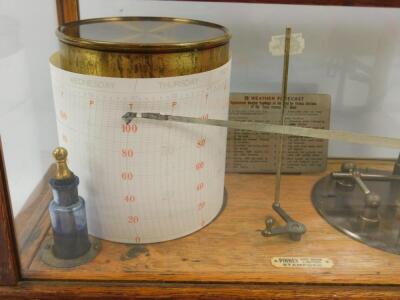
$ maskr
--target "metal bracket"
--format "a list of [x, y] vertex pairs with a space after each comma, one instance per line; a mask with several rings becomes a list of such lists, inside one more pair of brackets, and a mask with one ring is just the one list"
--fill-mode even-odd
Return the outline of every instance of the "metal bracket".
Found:
[[363, 210], [359, 217], [360, 221], [360, 227], [363, 231], [370, 230], [374, 230], [379, 227], [380, 218], [378, 212], [378, 210], [382, 202], [381, 197], [377, 194], [371, 191], [363, 180], [375, 180], [377, 179], [381, 181], [399, 181], [400, 177], [396, 175], [367, 174], [360, 171], [355, 164], [344, 162], [341, 167], [341, 172], [332, 172], [330, 176], [336, 180], [337, 188], [350, 190], [354, 189], [354, 185], [358, 185], [358, 186], [364, 195], [364, 203], [365, 205]]
[[352, 238], [362, 242], [371, 247], [377, 248], [395, 254], [400, 254], [400, 155], [392, 172], [367, 168], [358, 168], [354, 163], [348, 162], [343, 163], [340, 171], [331, 173], [331, 174], [320, 179], [315, 185], [312, 192], [312, 203], [316, 209], [326, 221], [334, 227]]
[[268, 237], [278, 235], [285, 234], [289, 234], [290, 239], [294, 241], [300, 241], [302, 236], [306, 231], [305, 225], [292, 219], [280, 206], [279, 204], [273, 203], [272, 207], [280, 216], [287, 224], [283, 226], [273, 227], [276, 221], [272, 216], [268, 216], [265, 221], [266, 227], [261, 233], [264, 237]]

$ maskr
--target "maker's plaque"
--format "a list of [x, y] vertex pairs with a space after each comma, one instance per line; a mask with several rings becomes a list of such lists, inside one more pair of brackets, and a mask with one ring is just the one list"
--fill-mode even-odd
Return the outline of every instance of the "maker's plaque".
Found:
[[[276, 171], [276, 151], [279, 139], [277, 134], [260, 133], [234, 129], [229, 129], [228, 134], [227, 161], [226, 172], [270, 173]], [[294, 136], [282, 136], [284, 145], [283, 156], [283, 173], [300, 173], [319, 172], [325, 170], [327, 161], [328, 141], [320, 139]], [[330, 117], [330, 96], [325, 94], [289, 94], [288, 97], [285, 118], [285, 125], [323, 129], [329, 129]], [[239, 121], [249, 121], [279, 124], [281, 113], [281, 94], [265, 94], [231, 93], [230, 100], [229, 119]]]

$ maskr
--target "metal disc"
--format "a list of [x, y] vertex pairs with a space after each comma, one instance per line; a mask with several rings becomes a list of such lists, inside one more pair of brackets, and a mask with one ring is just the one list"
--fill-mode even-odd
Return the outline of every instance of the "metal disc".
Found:
[[53, 244], [53, 237], [47, 238], [43, 244], [41, 251], [41, 260], [46, 264], [52, 267], [61, 268], [71, 268], [79, 266], [87, 263], [94, 259], [98, 254], [101, 250], [101, 241], [95, 237], [89, 236], [89, 238], [91, 245], [89, 251], [85, 254], [77, 258], [73, 259], [62, 259], [55, 257], [52, 250]]
[[[373, 229], [361, 227], [360, 216], [365, 206], [364, 201], [365, 196], [357, 186], [352, 189], [346, 189], [337, 186], [336, 181], [329, 175], [319, 180], [314, 186], [312, 193], [312, 201], [314, 206], [321, 216], [331, 225], [352, 238], [372, 247], [396, 254], [400, 254], [400, 244], [399, 240], [400, 228], [400, 210], [395, 198], [400, 198], [400, 182], [366, 181], [367, 186], [371, 191], [380, 195], [382, 202], [378, 209], [379, 219], [379, 225]], [[363, 173], [391, 175], [390, 172], [368, 169], [362, 169]]]

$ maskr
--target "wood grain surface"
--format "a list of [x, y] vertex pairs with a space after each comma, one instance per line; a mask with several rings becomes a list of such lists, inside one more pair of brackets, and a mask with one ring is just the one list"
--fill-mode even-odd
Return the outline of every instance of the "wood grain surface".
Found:
[[58, 25], [62, 25], [69, 22], [76, 21], [80, 19], [79, 4], [79, 0], [56, 0], [56, 5], [58, 21]]
[[16, 242], [13, 223], [13, 217], [6, 173], [6, 169], [1, 141], [0, 138], [0, 285], [15, 285], [18, 281], [20, 277], [20, 272], [17, 248], [16, 247]]
[[400, 299], [399, 288], [390, 286], [363, 286], [291, 285], [275, 284], [271, 285], [243, 284], [204, 284], [182, 283], [132, 283], [110, 282], [62, 282], [40, 281], [24, 281], [14, 288], [8, 287], [0, 287], [0, 298], [5, 299], [75, 299], [166, 299], [279, 299], [392, 299]]
[[[58, 269], [49, 267], [40, 261], [40, 251], [37, 251], [29, 267], [23, 269], [23, 277], [30, 279], [93, 280], [188, 282], [207, 283], [211, 282], [226, 283], [267, 283], [332, 284], [365, 284], [374, 285], [399, 283], [400, 257], [367, 246], [350, 238], [334, 229], [321, 218], [311, 204], [310, 195], [313, 184], [324, 174], [304, 175], [284, 175], [282, 185], [282, 206], [296, 219], [306, 224], [308, 231], [300, 242], [290, 241], [287, 236], [280, 236], [265, 238], [257, 230], [264, 228], [264, 220], [267, 214], [274, 215], [271, 208], [274, 185], [274, 175], [231, 174], [226, 176], [226, 186], [228, 194], [227, 206], [219, 217], [207, 227], [187, 237], [167, 242], [140, 246], [103, 241], [103, 250], [95, 260], [85, 265], [71, 269]], [[270, 259], [275, 256], [300, 256], [325, 257], [333, 260], [335, 266], [330, 269], [289, 269], [272, 267]], [[388, 161], [360, 161], [357, 165], [390, 170], [393, 163]], [[328, 170], [337, 170], [340, 165], [339, 161], [330, 161]]]
[[52, 165], [38, 184], [26, 201], [20, 212], [15, 219], [15, 230], [17, 235], [18, 247], [19, 252], [24, 254], [20, 258], [21, 268], [24, 269], [28, 268], [41, 243], [50, 229], [50, 219], [48, 215], [48, 206], [52, 196], [51, 190], [49, 187], [49, 179], [54, 176], [55, 169], [55, 165]]

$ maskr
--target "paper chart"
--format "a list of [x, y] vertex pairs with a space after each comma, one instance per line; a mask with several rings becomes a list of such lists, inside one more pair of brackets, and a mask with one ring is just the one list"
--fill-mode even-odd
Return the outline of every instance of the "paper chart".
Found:
[[80, 178], [79, 193], [86, 200], [89, 234], [112, 241], [128, 243], [149, 243], [170, 240], [187, 235], [205, 226], [213, 220], [219, 212], [223, 203], [226, 143], [226, 128], [169, 122], [164, 123], [141, 119], [126, 125], [121, 117], [128, 111], [161, 113], [228, 120], [230, 66], [230, 62], [214, 70], [197, 74], [176, 77], [141, 79], [99, 77], [68, 72], [58, 67], [56, 63], [51, 63], [51, 71], [59, 140], [60, 145], [68, 149], [70, 169]]

